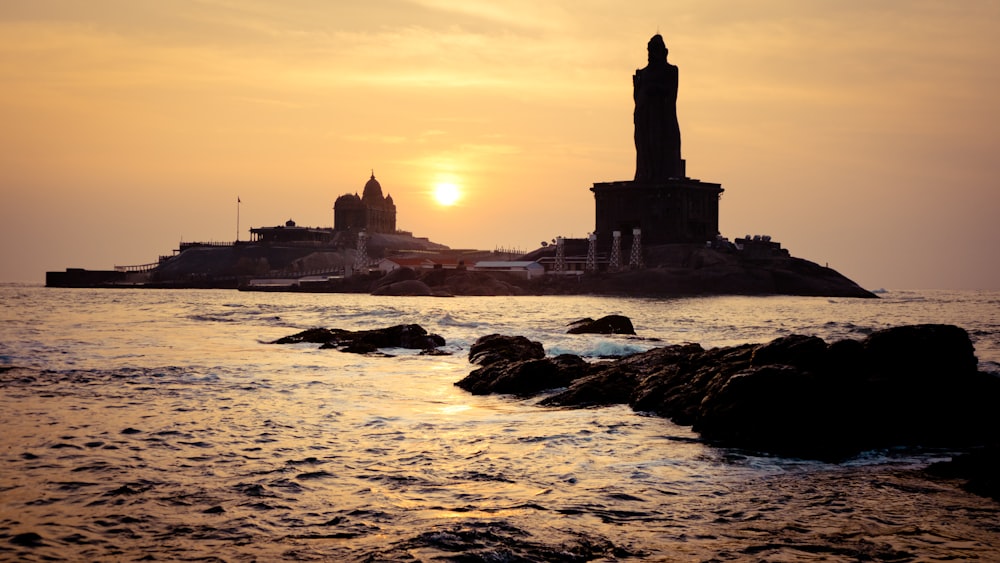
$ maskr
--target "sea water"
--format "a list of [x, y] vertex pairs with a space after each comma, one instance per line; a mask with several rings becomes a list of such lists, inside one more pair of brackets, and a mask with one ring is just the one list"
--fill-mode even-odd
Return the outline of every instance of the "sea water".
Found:
[[[955, 482], [931, 479], [920, 470], [952, 452], [913, 450], [870, 451], [841, 464], [763, 456], [703, 444], [691, 429], [620, 406], [583, 409], [548, 408], [511, 396], [473, 396], [452, 385], [471, 371], [467, 349], [478, 337], [494, 333], [520, 335], [542, 342], [548, 354], [572, 353], [594, 358], [690, 341], [708, 347], [767, 341], [793, 333], [860, 339], [880, 328], [917, 323], [951, 323], [965, 328], [973, 339], [982, 370], [1000, 375], [1000, 292], [887, 291], [876, 300], [785, 297], [614, 298], [577, 296], [424, 298], [334, 294], [249, 293], [220, 290], [101, 290], [0, 286], [0, 504], [0, 560], [458, 560], [467, 561], [622, 560], [921, 561], [966, 558], [1000, 561], [1000, 505], [965, 492]], [[391, 348], [382, 355], [355, 355], [306, 344], [276, 345], [271, 341], [311, 327], [369, 329], [414, 322], [447, 339], [444, 357]], [[638, 336], [566, 335], [566, 325], [578, 318], [626, 314]]]

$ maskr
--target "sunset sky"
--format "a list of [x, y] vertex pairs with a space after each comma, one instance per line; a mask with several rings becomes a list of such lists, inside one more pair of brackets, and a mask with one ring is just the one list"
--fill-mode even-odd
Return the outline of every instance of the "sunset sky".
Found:
[[[678, 108], [688, 175], [724, 185], [719, 224], [723, 235], [769, 234], [796, 255], [835, 268], [867, 288], [1000, 288], [1000, 2], [892, 0], [633, 1], [311, 0], [2, 0], [0, 7], [0, 281], [44, 281], [44, 271], [76, 267], [99, 269], [152, 262], [184, 241], [232, 241], [237, 235], [237, 201], [240, 197], [239, 238], [249, 239], [249, 227], [280, 225], [290, 218], [304, 226], [332, 226], [335, 197], [361, 191], [372, 170], [398, 208], [398, 227], [456, 248], [517, 247], [527, 251], [556, 236], [583, 237], [594, 227], [593, 183], [633, 178], [631, 75], [645, 63], [648, 37], [660, 31], [681, 74]], [[459, 195], [452, 206], [431, 197], [439, 184], [453, 184]]]

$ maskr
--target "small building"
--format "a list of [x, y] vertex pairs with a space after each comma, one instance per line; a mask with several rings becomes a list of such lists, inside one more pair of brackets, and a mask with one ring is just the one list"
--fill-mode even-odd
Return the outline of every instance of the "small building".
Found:
[[545, 274], [545, 268], [539, 263], [535, 261], [479, 261], [471, 268], [476, 271], [487, 272], [508, 272], [523, 276], [528, 280], [546, 275]]
[[743, 238], [739, 238], [734, 241], [735, 246], [745, 257], [750, 258], [760, 259], [789, 257], [790, 255], [787, 249], [783, 249], [780, 243], [772, 240], [772, 237], [768, 235], [747, 235]]
[[407, 258], [397, 257], [392, 258], [384, 258], [379, 261], [377, 266], [380, 271], [387, 273], [397, 269], [405, 267], [417, 270], [431, 269], [435, 267], [435, 262], [425, 257], [411, 257]]
[[334, 230], [329, 228], [307, 227], [300, 227], [290, 218], [283, 226], [251, 228], [251, 241], [263, 244], [284, 244], [300, 246], [319, 246], [331, 244], [335, 236]]

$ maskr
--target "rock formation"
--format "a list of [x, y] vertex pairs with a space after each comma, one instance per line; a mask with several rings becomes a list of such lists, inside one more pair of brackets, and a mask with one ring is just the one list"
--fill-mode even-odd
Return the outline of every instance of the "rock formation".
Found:
[[378, 329], [355, 331], [341, 329], [313, 328], [274, 341], [273, 344], [285, 344], [308, 343], [321, 344], [320, 348], [334, 348], [344, 352], [363, 353], [371, 353], [383, 348], [399, 348], [429, 350], [445, 345], [445, 339], [437, 334], [429, 334], [421, 325], [405, 324]]
[[964, 329], [949, 325], [914, 325], [877, 331], [861, 341], [845, 340], [828, 344], [815, 336], [792, 335], [761, 344], [705, 349], [696, 344], [665, 346], [609, 362], [590, 363], [572, 355], [541, 359], [536, 355], [510, 354], [474, 371], [456, 385], [475, 393], [507, 393], [525, 396], [547, 389], [567, 388], [541, 401], [547, 406], [585, 406], [627, 403], [638, 411], [654, 413], [692, 427], [710, 442], [777, 454], [837, 460], [868, 449], [905, 445], [956, 447], [996, 442], [1000, 419], [1000, 379], [978, 371], [972, 343]]

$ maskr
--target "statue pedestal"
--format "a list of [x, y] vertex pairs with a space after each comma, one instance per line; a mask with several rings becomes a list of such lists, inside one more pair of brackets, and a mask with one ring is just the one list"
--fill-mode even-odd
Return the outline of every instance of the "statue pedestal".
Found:
[[591, 189], [595, 197], [596, 220], [595, 231], [602, 246], [610, 243], [613, 231], [630, 234], [635, 227], [641, 229], [643, 244], [698, 243], [714, 240], [718, 232], [719, 202], [723, 189], [721, 185], [688, 178], [673, 178], [659, 182], [625, 181], [595, 183]]

